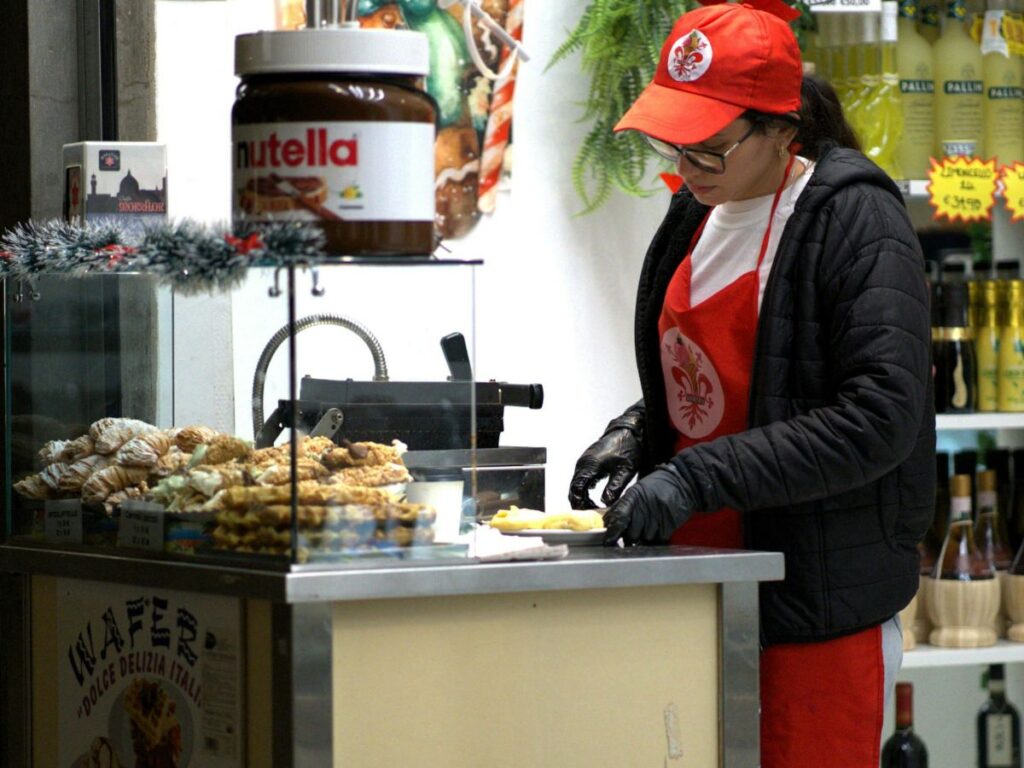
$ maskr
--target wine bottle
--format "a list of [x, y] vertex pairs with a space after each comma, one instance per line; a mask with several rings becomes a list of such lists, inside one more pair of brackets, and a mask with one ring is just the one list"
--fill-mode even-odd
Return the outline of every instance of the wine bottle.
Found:
[[1005, 689], [1005, 673], [1003, 664], [993, 664], [989, 666], [987, 683], [989, 698], [982, 706], [977, 717], [977, 764], [979, 768], [1021, 768], [1021, 746], [1020, 717], [1016, 707], [1007, 700]]
[[998, 383], [1000, 331], [998, 284], [997, 280], [984, 280], [979, 283], [980, 298], [975, 336], [978, 370], [978, 395], [977, 410], [983, 412], [993, 412], [998, 410], [999, 403], [998, 392]]
[[1015, 280], [1005, 282], [1005, 309], [1000, 337], [999, 356], [999, 410], [1005, 412], [1024, 412], [1024, 280]]
[[997, 483], [997, 499], [999, 511], [1008, 535], [1006, 543], [1016, 552], [1012, 536], [1008, 534], [1012, 516], [1012, 486], [1010, 468], [1010, 450], [1006, 448], [988, 448], [985, 453], [985, 468], [996, 471]]
[[[1014, 448], [1011, 455], [1012, 473], [1011, 498], [1008, 517], [1008, 526], [1011, 545], [1019, 556], [1020, 550], [1024, 548], [1024, 448]], [[1024, 575], [1024, 563], [1022, 563], [1022, 571], [1012, 571], [1020, 575]]]
[[995, 471], [987, 469], [977, 474], [977, 492], [978, 506], [976, 532], [976, 544], [991, 566], [998, 571], [1005, 571], [1010, 567], [1014, 554], [1009, 544], [1003, 518], [998, 506], [998, 479]]
[[942, 413], [973, 413], [976, 407], [977, 385], [977, 357], [969, 317], [969, 297], [967, 284], [962, 282], [953, 282], [942, 285], [942, 324], [938, 342], [934, 346], [937, 363], [937, 374], [941, 371], [944, 379], [936, 382], [936, 411]]
[[1022, 76], [1020, 58], [1012, 55], [1004, 31], [1004, 19], [1007, 15], [1008, 0], [988, 0], [987, 9], [985, 13], [981, 44], [983, 59], [984, 105], [984, 145], [987, 156], [996, 158], [997, 165], [1010, 165], [1017, 161], [1024, 160], [1024, 132], [1021, 128], [1024, 123], [1024, 91], [1021, 80]]
[[915, 0], [900, 0], [897, 27], [898, 37], [896, 58], [898, 71], [904, 129], [899, 141], [897, 157], [905, 178], [914, 179], [926, 178], [930, 166], [929, 159], [935, 145], [934, 102], [934, 73], [931, 44], [916, 30], [915, 21], [918, 12]]
[[950, 498], [951, 514], [949, 526], [933, 574], [934, 578], [943, 580], [972, 581], [993, 579], [996, 574], [975, 544], [974, 530], [971, 501], [971, 476], [962, 474], [952, 476], [950, 483]]
[[934, 57], [936, 112], [936, 151], [939, 157], [946, 156], [983, 157], [983, 112], [984, 92], [982, 74], [982, 57], [978, 45], [970, 38], [964, 24], [966, 12], [965, 0], [948, 0], [942, 33], [933, 49]]
[[895, 731], [886, 741], [882, 748], [881, 761], [881, 768], [928, 768], [928, 752], [923, 742], [913, 729], [913, 685], [907, 682], [897, 682], [896, 687], [896, 718]]

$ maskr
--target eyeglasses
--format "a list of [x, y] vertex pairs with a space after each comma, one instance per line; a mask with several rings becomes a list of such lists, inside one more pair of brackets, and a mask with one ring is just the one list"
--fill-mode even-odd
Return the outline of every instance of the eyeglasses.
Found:
[[725, 158], [754, 133], [758, 123], [753, 123], [747, 132], [737, 141], [724, 152], [716, 152], [705, 150], [695, 150], [658, 139], [646, 134], [643, 135], [651, 147], [657, 154], [676, 165], [679, 161], [683, 157], [691, 164], [702, 171], [712, 174], [720, 175], [726, 171]]

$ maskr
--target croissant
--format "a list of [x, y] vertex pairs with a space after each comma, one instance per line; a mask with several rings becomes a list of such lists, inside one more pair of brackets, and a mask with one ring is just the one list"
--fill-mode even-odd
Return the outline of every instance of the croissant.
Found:
[[97, 503], [105, 501], [110, 494], [142, 483], [147, 479], [149, 472], [147, 468], [125, 467], [115, 464], [92, 474], [82, 486], [82, 501], [87, 502]]
[[133, 500], [142, 499], [146, 492], [140, 487], [131, 486], [119, 491], [115, 491], [108, 496], [103, 503], [107, 513], [112, 514], [115, 508], [119, 506], [124, 502], [128, 500]]
[[69, 465], [63, 462], [56, 462], [45, 467], [39, 474], [40, 479], [55, 492], [60, 492], [60, 480], [68, 471]]
[[32, 474], [27, 476], [13, 485], [13, 489], [24, 498], [41, 500], [53, 497], [53, 491], [41, 478], [39, 474]]
[[206, 443], [213, 439], [218, 433], [210, 427], [199, 425], [192, 425], [177, 429], [174, 433], [174, 441], [176, 446], [182, 451], [186, 453], [192, 453], [198, 445]]
[[372, 442], [347, 443], [324, 452], [321, 459], [324, 464], [332, 469], [348, 467], [375, 466], [388, 463], [403, 464], [401, 456], [405, 451], [406, 445], [396, 440], [389, 446]]
[[101, 433], [122, 419], [111, 417], [107, 417], [98, 420], [90, 426], [88, 434], [94, 441], [98, 438]]
[[60, 459], [68, 463], [77, 461], [95, 453], [95, 444], [94, 440], [90, 435], [86, 434], [79, 437], [67, 443]]
[[97, 454], [93, 454], [73, 463], [66, 465], [66, 469], [62, 472], [58, 479], [58, 489], [64, 493], [75, 494], [79, 492], [86, 481], [93, 473], [107, 467], [110, 461], [108, 457]]
[[133, 419], [119, 419], [100, 432], [99, 436], [95, 438], [95, 452], [103, 454], [113, 453], [126, 443], [137, 436], [151, 432], [158, 431], [157, 427], [142, 421]]
[[116, 462], [124, 466], [151, 467], [157, 464], [160, 458], [170, 450], [171, 442], [167, 435], [161, 431], [152, 431], [130, 439], [119, 448], [116, 455]]
[[62, 460], [62, 454], [69, 441], [65, 440], [51, 440], [44, 444], [37, 455], [42, 465], [48, 465]]
[[253, 450], [249, 443], [239, 438], [228, 435], [219, 434], [212, 438], [209, 442], [205, 443], [206, 451], [202, 459], [204, 464], [222, 464], [236, 459], [241, 460], [247, 460], [252, 456]]
[[157, 477], [166, 477], [178, 471], [186, 469], [192, 458], [191, 454], [183, 452], [176, 447], [172, 446], [168, 452], [159, 457], [155, 465], [151, 469], [151, 474]]

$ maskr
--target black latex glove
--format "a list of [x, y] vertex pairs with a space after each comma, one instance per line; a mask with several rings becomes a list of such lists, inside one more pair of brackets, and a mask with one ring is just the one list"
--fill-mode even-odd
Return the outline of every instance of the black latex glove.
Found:
[[607, 506], [614, 503], [637, 472], [643, 448], [642, 437], [643, 431], [642, 426], [645, 413], [643, 402], [641, 401], [628, 409], [619, 417], [610, 422], [602, 436], [581, 455], [576, 464], [569, 490], [569, 499], [572, 509], [591, 509], [597, 506], [591, 499], [589, 493], [601, 479], [609, 478], [600, 500]]
[[689, 519], [695, 511], [695, 499], [689, 483], [673, 464], [665, 464], [654, 470], [625, 491], [619, 500], [604, 513], [606, 530], [604, 545], [614, 545], [621, 537], [626, 545], [666, 543], [676, 529]]

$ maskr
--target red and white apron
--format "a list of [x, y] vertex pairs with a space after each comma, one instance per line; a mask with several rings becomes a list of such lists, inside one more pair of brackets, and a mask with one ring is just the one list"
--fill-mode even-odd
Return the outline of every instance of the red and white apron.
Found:
[[[761, 728], [762, 768], [874, 768], [878, 765], [884, 689], [884, 668], [879, 627], [828, 642], [771, 646], [761, 654]], [[691, 240], [687, 253], [669, 283], [658, 326], [662, 364], [670, 418], [677, 432], [676, 451], [722, 436], [740, 432], [748, 428], [748, 404], [758, 318], [759, 272], [767, 252], [773, 219], [793, 162], [792, 156], [774, 199], [755, 268], [693, 307], [690, 302], [693, 250], [703, 232], [707, 215]], [[671, 543], [736, 549], [743, 547], [742, 517], [736, 510], [724, 509], [694, 516], [672, 535]]]

